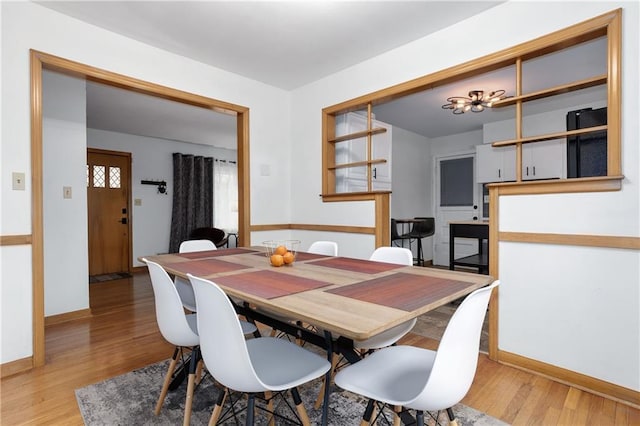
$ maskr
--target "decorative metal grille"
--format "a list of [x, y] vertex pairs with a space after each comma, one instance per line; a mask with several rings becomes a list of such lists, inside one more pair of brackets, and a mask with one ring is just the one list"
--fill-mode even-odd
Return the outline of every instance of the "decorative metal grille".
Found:
[[106, 168], [105, 166], [99, 165], [94, 165], [93, 168], [93, 187], [100, 187], [104, 188], [105, 187], [105, 183], [106, 175], [105, 177]]
[[121, 175], [120, 168], [118, 167], [111, 167], [110, 165], [109, 170], [109, 187], [112, 188], [120, 188], [121, 186]]

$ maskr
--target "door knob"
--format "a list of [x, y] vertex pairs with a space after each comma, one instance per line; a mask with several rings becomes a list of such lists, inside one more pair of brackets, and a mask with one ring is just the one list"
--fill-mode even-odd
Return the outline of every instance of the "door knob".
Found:
[[127, 224], [127, 218], [121, 218], [120, 222], [123, 224]]

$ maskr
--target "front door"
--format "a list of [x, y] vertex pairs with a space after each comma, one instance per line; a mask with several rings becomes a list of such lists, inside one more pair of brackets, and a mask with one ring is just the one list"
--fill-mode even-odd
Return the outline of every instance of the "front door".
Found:
[[122, 272], [130, 272], [131, 268], [130, 215], [130, 187], [131, 153], [110, 151], [88, 148], [87, 153], [88, 224], [89, 256], [89, 276]]
[[[477, 199], [477, 186], [474, 182], [474, 170], [475, 154], [463, 154], [436, 158], [436, 181], [435, 195], [436, 199], [434, 265], [449, 266], [449, 222], [478, 219], [479, 213]], [[455, 257], [457, 258], [474, 254], [478, 251], [477, 240], [456, 238]]]

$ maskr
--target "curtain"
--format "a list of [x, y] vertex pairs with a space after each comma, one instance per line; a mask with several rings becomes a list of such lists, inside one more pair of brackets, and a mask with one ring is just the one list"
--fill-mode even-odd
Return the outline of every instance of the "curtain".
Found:
[[214, 169], [214, 226], [224, 230], [228, 233], [237, 233], [238, 229], [238, 189], [237, 166], [236, 162], [221, 160], [215, 160]]
[[178, 252], [179, 246], [182, 241], [187, 240], [192, 230], [196, 228], [213, 226], [213, 158], [176, 153], [173, 153], [173, 201], [169, 253]]

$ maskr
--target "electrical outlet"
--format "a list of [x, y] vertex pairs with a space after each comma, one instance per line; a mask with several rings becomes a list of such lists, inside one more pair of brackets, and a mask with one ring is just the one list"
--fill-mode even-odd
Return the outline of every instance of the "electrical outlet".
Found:
[[12, 189], [15, 190], [20, 190], [24, 191], [25, 189], [25, 174], [21, 172], [13, 172], [12, 175]]
[[64, 186], [63, 189], [63, 198], [66, 199], [71, 199], [72, 197], [72, 187], [68, 186]]

